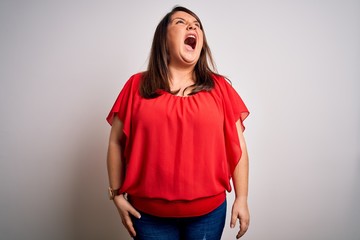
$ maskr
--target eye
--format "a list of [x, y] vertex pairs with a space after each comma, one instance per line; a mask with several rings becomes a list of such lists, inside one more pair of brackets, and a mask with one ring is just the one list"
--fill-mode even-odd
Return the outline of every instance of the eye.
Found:
[[182, 20], [178, 20], [177, 19], [176, 24], [183, 24], [186, 23]]
[[199, 28], [201, 28], [200, 23], [195, 23], [195, 26]]

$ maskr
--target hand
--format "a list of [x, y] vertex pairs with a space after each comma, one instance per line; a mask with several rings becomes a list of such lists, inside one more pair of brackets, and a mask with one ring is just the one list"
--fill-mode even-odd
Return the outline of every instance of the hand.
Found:
[[237, 219], [239, 219], [240, 225], [240, 229], [236, 237], [238, 239], [242, 237], [246, 232], [248, 230], [250, 219], [249, 211], [246, 199], [237, 199], [239, 198], [235, 199], [232, 209], [231, 222], [230, 228], [234, 228], [235, 227]]
[[126, 200], [124, 195], [122, 194], [118, 196], [117, 195], [114, 199], [114, 202], [116, 206], [121, 217], [122, 223], [125, 227], [129, 233], [131, 237], [135, 237], [136, 235], [135, 228], [134, 230], [133, 224], [131, 219], [130, 214], [136, 217], [136, 218], [140, 218], [141, 216], [139, 212]]

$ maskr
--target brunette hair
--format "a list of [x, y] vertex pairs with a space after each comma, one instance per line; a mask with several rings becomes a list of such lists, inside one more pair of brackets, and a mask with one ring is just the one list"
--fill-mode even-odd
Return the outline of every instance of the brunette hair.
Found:
[[169, 57], [167, 49], [167, 28], [172, 16], [175, 12], [182, 11], [187, 13], [194, 17], [200, 23], [200, 28], [203, 32], [203, 46], [198, 61], [194, 67], [195, 81], [192, 92], [188, 95], [192, 95], [202, 90], [209, 91], [214, 87], [213, 75], [216, 74], [216, 67], [209, 47], [206, 38], [203, 28], [203, 26], [199, 18], [195, 13], [184, 7], [176, 6], [170, 12], [165, 15], [156, 28], [153, 39], [147, 71], [142, 74], [142, 80], [140, 86], [140, 95], [145, 98], [154, 98], [160, 95], [157, 90], [161, 89], [173, 94], [170, 89], [168, 81], [169, 75], [169, 71], [168, 67]]

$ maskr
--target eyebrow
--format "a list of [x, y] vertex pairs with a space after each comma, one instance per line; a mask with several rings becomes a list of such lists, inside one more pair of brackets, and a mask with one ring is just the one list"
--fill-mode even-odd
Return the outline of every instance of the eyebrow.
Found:
[[[186, 23], [186, 20], [184, 18], [180, 17], [176, 17], [170, 21], [172, 22], [176, 20], [176, 19], [185, 21]], [[199, 21], [195, 19], [196, 20], [192, 22], [195, 23], [199, 23], [200, 25], [200, 22]]]

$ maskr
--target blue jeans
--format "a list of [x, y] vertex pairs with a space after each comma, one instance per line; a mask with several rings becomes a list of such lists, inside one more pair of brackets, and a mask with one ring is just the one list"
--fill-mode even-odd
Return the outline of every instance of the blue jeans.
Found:
[[220, 206], [211, 212], [205, 215], [196, 217], [176, 218], [168, 218], [158, 217], [147, 214], [141, 212], [141, 219], [132, 218], [136, 234], [135, 240], [220, 240], [224, 228], [226, 215], [226, 199]]

